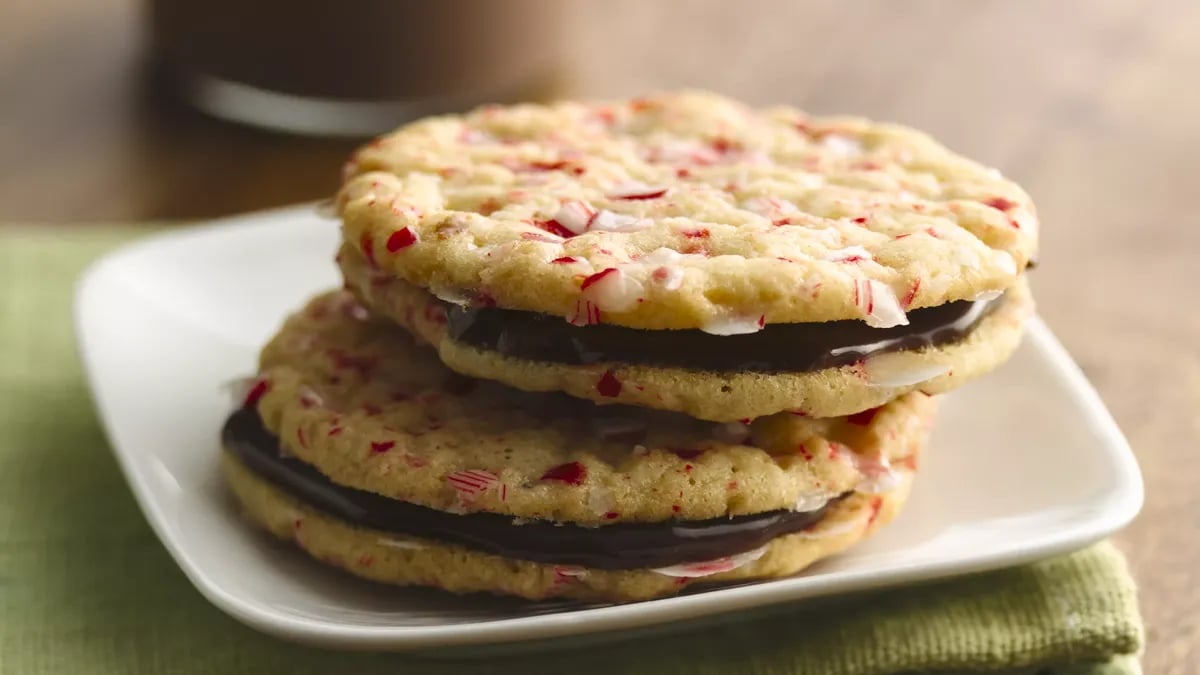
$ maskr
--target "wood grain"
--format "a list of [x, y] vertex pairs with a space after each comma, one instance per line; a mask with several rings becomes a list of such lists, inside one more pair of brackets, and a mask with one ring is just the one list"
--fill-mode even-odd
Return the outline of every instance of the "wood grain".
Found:
[[[577, 3], [574, 90], [585, 95], [616, 96], [665, 87], [700, 85], [758, 102], [791, 102], [817, 112], [851, 112], [913, 124], [1017, 179], [1035, 195], [1045, 228], [1041, 267], [1033, 274], [1042, 312], [1093, 380], [1129, 437], [1146, 472], [1147, 500], [1142, 516], [1118, 538], [1138, 576], [1149, 633], [1146, 672], [1172, 675], [1192, 674], [1200, 661], [1200, 316], [1195, 307], [1200, 236], [1200, 3], [1186, 0], [907, 2], [672, 1], [600, 0]], [[208, 119], [156, 95], [141, 73], [138, 5], [131, 0], [19, 0], [0, 5], [0, 170], [0, 220], [85, 221], [207, 217], [325, 196], [351, 144], [259, 133]]]

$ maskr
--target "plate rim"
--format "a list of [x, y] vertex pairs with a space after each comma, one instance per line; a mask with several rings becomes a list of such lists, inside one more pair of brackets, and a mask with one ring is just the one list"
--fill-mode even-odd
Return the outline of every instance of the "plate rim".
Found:
[[1085, 422], [1107, 440], [1103, 452], [1114, 465], [1119, 487], [1105, 497], [1088, 521], [1029, 540], [1010, 543], [968, 560], [956, 559], [894, 567], [881, 575], [878, 570], [843, 571], [815, 588], [796, 577], [628, 604], [616, 604], [557, 613], [515, 617], [459, 624], [407, 626], [349, 626], [281, 613], [228, 592], [177, 545], [160, 504], [135, 465], [137, 453], [115, 443], [113, 414], [95, 370], [101, 357], [88, 337], [96, 294], [103, 292], [106, 280], [124, 261], [161, 246], [188, 239], [230, 235], [228, 230], [274, 226], [291, 217], [318, 217], [311, 202], [233, 216], [139, 238], [115, 249], [92, 262], [77, 278], [72, 309], [77, 349], [85, 379], [105, 437], [143, 515], [176, 564], [202, 596], [224, 612], [252, 628], [287, 640], [336, 648], [399, 651], [425, 650], [456, 646], [545, 640], [578, 634], [615, 632], [667, 622], [702, 617], [708, 618], [756, 608], [774, 607], [807, 599], [943, 579], [1026, 563], [1079, 549], [1109, 535], [1130, 522], [1142, 508], [1145, 486], [1134, 453], [1095, 389], [1040, 316], [1027, 323], [1025, 340], [1045, 356], [1052, 367], [1050, 377], [1061, 378], [1077, 399]]

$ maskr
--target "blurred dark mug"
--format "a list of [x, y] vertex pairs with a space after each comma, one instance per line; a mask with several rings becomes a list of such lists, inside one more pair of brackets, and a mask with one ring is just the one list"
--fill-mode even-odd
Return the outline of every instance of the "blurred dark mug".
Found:
[[155, 61], [171, 86], [192, 104], [216, 116], [258, 126], [306, 134], [363, 136], [379, 133], [415, 117], [468, 108], [481, 103], [546, 97], [562, 77], [563, 2], [546, 0], [149, 0], [150, 36]]

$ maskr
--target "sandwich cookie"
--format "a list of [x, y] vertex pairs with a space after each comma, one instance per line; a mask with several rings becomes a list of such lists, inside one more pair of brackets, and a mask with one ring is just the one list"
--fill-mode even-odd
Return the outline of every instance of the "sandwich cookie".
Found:
[[571, 103], [482, 108], [466, 115], [425, 119], [375, 141], [351, 158], [337, 203], [345, 240], [339, 259], [348, 285], [368, 307], [414, 329], [409, 312], [439, 316], [445, 326], [419, 332], [452, 370], [532, 391], [560, 391], [599, 403], [620, 403], [680, 412], [709, 421], [730, 421], [792, 411], [818, 417], [860, 412], [908, 391], [943, 392], [1002, 363], [1014, 350], [1032, 305], [1021, 275], [1036, 252], [1038, 219], [1026, 193], [995, 171], [962, 158], [918, 131], [854, 118], [812, 118], [790, 107], [756, 110], [712, 94], [681, 92], [610, 104]]
[[325, 562], [377, 581], [433, 586], [457, 592], [484, 591], [533, 598], [560, 597], [623, 601], [674, 593], [692, 584], [787, 575], [850, 546], [890, 520], [904, 501], [933, 413], [935, 399], [913, 392], [880, 407], [846, 418], [814, 419], [786, 413], [743, 423], [711, 423], [668, 412], [616, 406], [598, 407], [559, 393], [529, 393], [455, 374], [392, 322], [372, 317], [347, 291], [321, 295], [292, 317], [262, 351], [259, 375], [247, 382], [223, 433], [223, 473], [249, 518]]

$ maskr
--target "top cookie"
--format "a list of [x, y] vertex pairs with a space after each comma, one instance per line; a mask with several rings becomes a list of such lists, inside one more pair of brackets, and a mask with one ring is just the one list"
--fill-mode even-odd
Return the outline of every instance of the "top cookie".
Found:
[[906, 323], [906, 309], [934, 306], [1010, 287], [1037, 249], [1037, 221], [1030, 197], [996, 171], [956, 155], [926, 135], [911, 129], [854, 118], [814, 118], [786, 106], [757, 110], [713, 94], [680, 91], [618, 103], [491, 106], [464, 115], [430, 118], [407, 126], [364, 147], [348, 163], [338, 203], [346, 237], [383, 274], [394, 275], [447, 299], [556, 315], [578, 324], [599, 322], [645, 329], [699, 329], [717, 333], [750, 332], [764, 324], [859, 319], [880, 328]]

